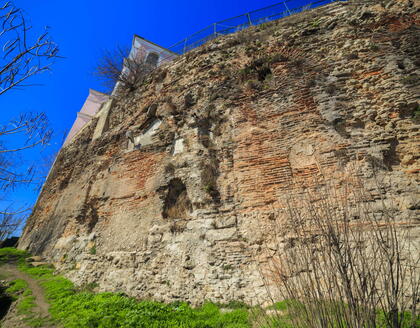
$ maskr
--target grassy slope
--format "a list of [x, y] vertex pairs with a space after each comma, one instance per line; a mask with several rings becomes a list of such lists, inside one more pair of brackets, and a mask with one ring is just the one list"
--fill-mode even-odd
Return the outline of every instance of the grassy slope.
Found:
[[32, 310], [36, 307], [35, 298], [32, 294], [32, 292], [28, 285], [26, 281], [22, 279], [16, 279], [10, 283], [9, 289], [8, 287], [5, 292], [17, 301], [16, 313], [20, 316], [20, 319], [24, 321], [28, 326], [33, 327], [44, 327], [49, 326], [50, 322], [49, 318], [43, 318], [39, 316], [40, 315]]
[[[256, 308], [250, 309], [240, 302], [233, 302], [228, 306], [220, 304], [207, 303], [198, 308], [191, 308], [187, 303], [179, 302], [167, 304], [151, 301], [140, 301], [115, 293], [94, 293], [88, 290], [77, 290], [71, 282], [62, 276], [54, 275], [54, 269], [47, 267], [32, 267], [26, 263], [25, 258], [30, 255], [24, 252], [12, 248], [8, 249], [0, 249], [0, 264], [8, 262], [19, 263], [19, 269], [39, 281], [51, 306], [49, 310], [53, 320], [67, 328], [93, 327], [108, 328], [122, 327], [129, 328], [239, 328], [262, 327], [292, 328], [294, 320], [290, 317], [292, 308], [296, 309], [303, 307], [299, 303], [288, 301], [277, 302], [267, 309], [272, 314], [268, 314], [263, 310]], [[26, 281], [17, 279], [6, 292], [12, 295], [20, 293], [20, 301], [17, 308], [21, 314], [26, 314], [28, 324], [33, 327], [43, 327], [46, 322], [32, 315], [31, 309], [34, 305], [30, 290], [28, 290]], [[376, 327], [387, 327], [384, 315], [379, 310]], [[405, 312], [406, 319], [402, 328], [409, 328], [410, 314]], [[228, 307], [233, 311], [224, 313], [219, 310]], [[338, 324], [333, 326], [346, 327]]]
[[[43, 267], [31, 267], [23, 260], [29, 255], [24, 252], [13, 249], [0, 249], [0, 262], [18, 261], [20, 270], [39, 280], [41, 285], [44, 289], [46, 297], [51, 305], [50, 311], [52, 318], [59, 322], [65, 327], [96, 327], [107, 328], [121, 327], [164, 328], [168, 327], [187, 328], [250, 328], [248, 321], [248, 311], [244, 309], [236, 309], [231, 312], [222, 313], [217, 305], [208, 302], [199, 308], [192, 308], [187, 304], [182, 302], [167, 304], [150, 301], [140, 301], [113, 293], [94, 293], [87, 291], [77, 291], [72, 283], [63, 277], [52, 274], [54, 269]], [[15, 282], [14, 286], [21, 284], [23, 282]]]

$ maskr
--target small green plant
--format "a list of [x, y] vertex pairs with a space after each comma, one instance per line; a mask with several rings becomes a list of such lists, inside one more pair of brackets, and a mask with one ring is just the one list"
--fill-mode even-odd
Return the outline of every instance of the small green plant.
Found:
[[246, 67], [240, 70], [239, 72], [240, 76], [245, 77], [253, 72], [252, 71], [252, 70], [250, 66], [246, 66]]
[[413, 73], [415, 74], [411, 74], [406, 76], [402, 79], [403, 84], [409, 85], [413, 85], [417, 83], [418, 82], [418, 78], [417, 74]]
[[319, 26], [321, 22], [321, 20], [319, 19], [317, 20], [312, 21], [310, 25], [314, 28], [320, 27]]
[[224, 271], [229, 271], [233, 269], [233, 266], [229, 264], [225, 265], [223, 265], [222, 268]]
[[96, 255], [96, 247], [94, 246], [90, 248], [89, 253], [89, 254], [94, 255]]
[[280, 310], [283, 311], [287, 310], [287, 301], [278, 301], [280, 302], [276, 302], [269, 306], [268, 309]]
[[227, 303], [218, 303], [220, 302], [214, 303], [217, 307], [221, 308], [232, 309], [250, 309], [251, 307], [245, 303], [241, 301], [237, 301], [233, 300], [234, 301], [230, 301]]
[[98, 286], [99, 288], [99, 284], [95, 282], [91, 282], [83, 285], [79, 288], [78, 287], [78, 291], [85, 292], [93, 292]]
[[379, 50], [379, 45], [375, 43], [371, 43], [369, 46], [370, 50], [375, 52]]
[[25, 319], [26, 323], [31, 327], [37, 328], [48, 327], [54, 325], [54, 323], [53, 321], [48, 319], [49, 318], [43, 318], [35, 316], [36, 317], [32, 316]]
[[209, 194], [210, 194], [216, 190], [215, 186], [214, 185], [209, 183], [210, 184], [206, 184], [204, 187], [204, 191]]

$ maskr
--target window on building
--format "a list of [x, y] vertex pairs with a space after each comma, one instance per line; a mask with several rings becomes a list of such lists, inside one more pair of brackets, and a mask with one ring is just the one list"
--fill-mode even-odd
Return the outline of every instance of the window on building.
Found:
[[159, 55], [156, 53], [152, 52], [148, 54], [146, 58], [146, 63], [152, 65], [150, 66], [156, 67], [158, 63], [159, 59]]

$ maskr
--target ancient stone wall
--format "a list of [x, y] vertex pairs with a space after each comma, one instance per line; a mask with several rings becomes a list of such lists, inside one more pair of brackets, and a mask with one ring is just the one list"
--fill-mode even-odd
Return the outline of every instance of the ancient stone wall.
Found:
[[[135, 92], [114, 100], [107, 122], [107, 131], [93, 138], [97, 119], [92, 120], [74, 141], [60, 152], [18, 246], [49, 258], [77, 284], [97, 282], [101, 290], [122, 291], [135, 297], [151, 297], [165, 301], [186, 300], [196, 303], [209, 299], [216, 301], [241, 300], [252, 304], [265, 295], [256, 260], [262, 252], [270, 231], [270, 223], [283, 195], [290, 192], [291, 181], [311, 181], [322, 172], [344, 169], [356, 163], [361, 168], [368, 190], [374, 173], [386, 184], [384, 198], [391, 199], [402, 223], [409, 223], [414, 232], [419, 229], [419, 65], [419, 52], [418, 1], [361, 2], [339, 2], [217, 39], [178, 58], [172, 63], [159, 68], [144, 85]], [[127, 130], [135, 137], [135, 145], [127, 139]]]

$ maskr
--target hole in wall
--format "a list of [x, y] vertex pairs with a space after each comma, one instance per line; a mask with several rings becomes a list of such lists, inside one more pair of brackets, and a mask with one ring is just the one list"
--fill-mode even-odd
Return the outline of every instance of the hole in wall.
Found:
[[346, 129], [346, 122], [345, 120], [341, 118], [336, 118], [332, 123], [334, 128], [339, 135], [346, 139], [350, 138], [350, 136]]
[[267, 76], [272, 74], [272, 73], [271, 69], [267, 66], [263, 66], [262, 68], [257, 71], [258, 76], [258, 80], [262, 82], [263, 81], [265, 80]]
[[388, 149], [383, 152], [384, 163], [390, 172], [391, 171], [393, 170], [392, 166], [397, 166], [400, 164], [400, 160], [397, 152], [396, 149], [399, 143], [397, 139], [395, 138], [389, 142], [389, 146]]
[[186, 218], [192, 209], [191, 203], [189, 198], [185, 184], [179, 178], [175, 178], [170, 181], [168, 187], [168, 191], [165, 199], [163, 212], [162, 213], [163, 218], [180, 219]]

